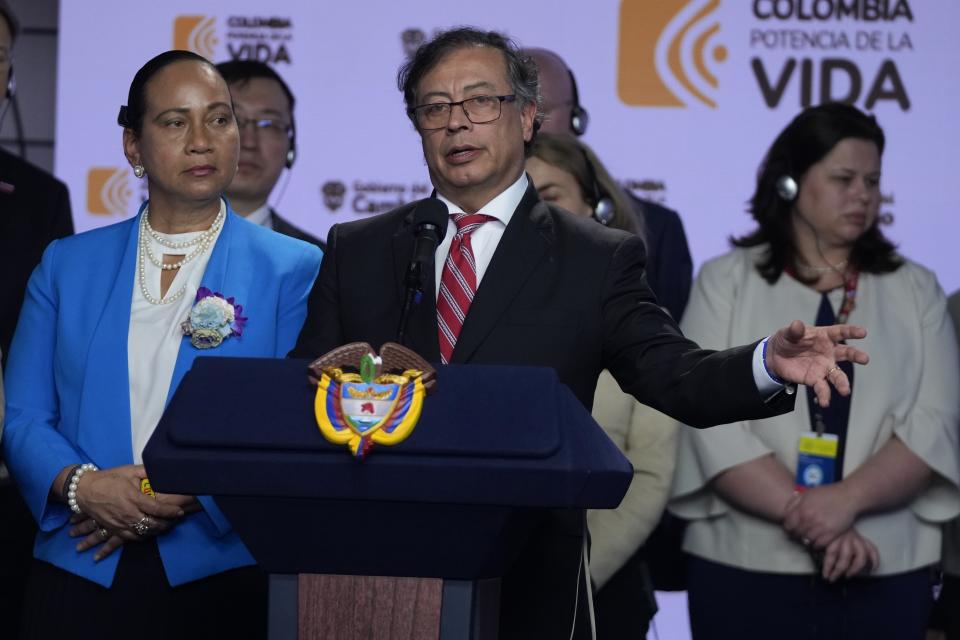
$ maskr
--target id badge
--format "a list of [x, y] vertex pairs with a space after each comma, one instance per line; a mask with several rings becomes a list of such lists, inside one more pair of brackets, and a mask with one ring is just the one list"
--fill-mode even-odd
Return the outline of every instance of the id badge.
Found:
[[801, 433], [798, 446], [798, 460], [796, 476], [796, 489], [799, 491], [834, 482], [836, 475], [836, 462], [839, 446], [839, 437], [835, 434], [825, 433], [820, 435], [812, 431]]

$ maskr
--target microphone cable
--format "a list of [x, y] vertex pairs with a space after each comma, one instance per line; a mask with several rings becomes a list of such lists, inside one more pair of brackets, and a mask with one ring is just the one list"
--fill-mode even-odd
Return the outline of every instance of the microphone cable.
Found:
[[585, 578], [587, 601], [591, 635], [591, 640], [597, 640], [595, 615], [593, 597], [589, 558], [587, 521], [586, 510], [582, 510], [582, 535], [581, 560], [578, 566], [577, 582], [575, 596], [573, 618], [570, 635], [570, 640], [575, 638], [577, 615], [579, 606], [581, 576]]

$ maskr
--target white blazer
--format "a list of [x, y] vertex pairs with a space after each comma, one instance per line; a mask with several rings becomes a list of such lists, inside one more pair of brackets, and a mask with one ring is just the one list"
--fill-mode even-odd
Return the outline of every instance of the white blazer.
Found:
[[[856, 367], [843, 471], [845, 477], [872, 456], [894, 435], [936, 472], [934, 481], [905, 508], [863, 517], [856, 524], [858, 530], [878, 547], [881, 560], [875, 575], [892, 575], [938, 562], [941, 551], [941, 523], [960, 513], [960, 456], [958, 452], [958, 421], [960, 417], [960, 376], [956, 342], [944, 295], [932, 272], [908, 260], [896, 272], [882, 275], [860, 274], [856, 304], [849, 321], [866, 327], [868, 336], [857, 344], [872, 357], [869, 365]], [[724, 470], [771, 453], [795, 473], [799, 433], [810, 429], [808, 403], [801, 395], [792, 413], [764, 420], [739, 422], [704, 430], [682, 429], [670, 510], [692, 521], [685, 534], [684, 550], [702, 558], [750, 570], [787, 573], [811, 573], [815, 570], [805, 548], [788, 538], [780, 526], [749, 515], [732, 507], [711, 490], [709, 482]], [[772, 286], [762, 279], [753, 266], [763, 248], [738, 249], [705, 264], [697, 278], [681, 329], [705, 348], [723, 348], [757, 339], [798, 318], [813, 323], [822, 295], [785, 274]], [[840, 296], [832, 299], [836, 310]]]

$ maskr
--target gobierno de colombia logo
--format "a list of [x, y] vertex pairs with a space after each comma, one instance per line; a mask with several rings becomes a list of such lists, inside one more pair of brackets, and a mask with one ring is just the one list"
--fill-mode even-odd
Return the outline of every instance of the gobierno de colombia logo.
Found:
[[128, 215], [129, 205], [134, 192], [129, 183], [130, 173], [129, 168], [119, 167], [94, 167], [88, 170], [87, 181], [87, 209], [90, 214], [99, 215], [124, 216]]
[[720, 5], [720, 0], [622, 0], [620, 11], [618, 66], [618, 94], [625, 104], [637, 106], [682, 107], [698, 102], [714, 109], [717, 105], [715, 98], [719, 84], [715, 71], [716, 65], [725, 61], [728, 54], [726, 46], [716, 41], [721, 25], [713, 15]]
[[173, 49], [192, 51], [210, 60], [214, 57], [216, 46], [219, 42], [215, 31], [215, 16], [199, 15], [183, 15], [175, 18], [173, 32]]

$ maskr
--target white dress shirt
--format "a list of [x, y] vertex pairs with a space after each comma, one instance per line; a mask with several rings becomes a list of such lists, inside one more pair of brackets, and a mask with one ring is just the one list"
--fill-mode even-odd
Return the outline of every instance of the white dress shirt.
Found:
[[[476, 212], [496, 218], [479, 227], [470, 235], [476, 268], [476, 284], [478, 289], [485, 272], [490, 263], [506, 227], [526, 192], [528, 181], [526, 174], [521, 174], [517, 181]], [[456, 232], [456, 226], [452, 218], [453, 214], [464, 213], [464, 209], [437, 191], [437, 197], [447, 206], [449, 213], [447, 231], [442, 242], [438, 246], [435, 253], [435, 284], [438, 297], [443, 268]]]
[[272, 230], [273, 228], [273, 222], [271, 214], [271, 209], [268, 203], [264, 203], [262, 206], [255, 210], [245, 217], [248, 221]]

